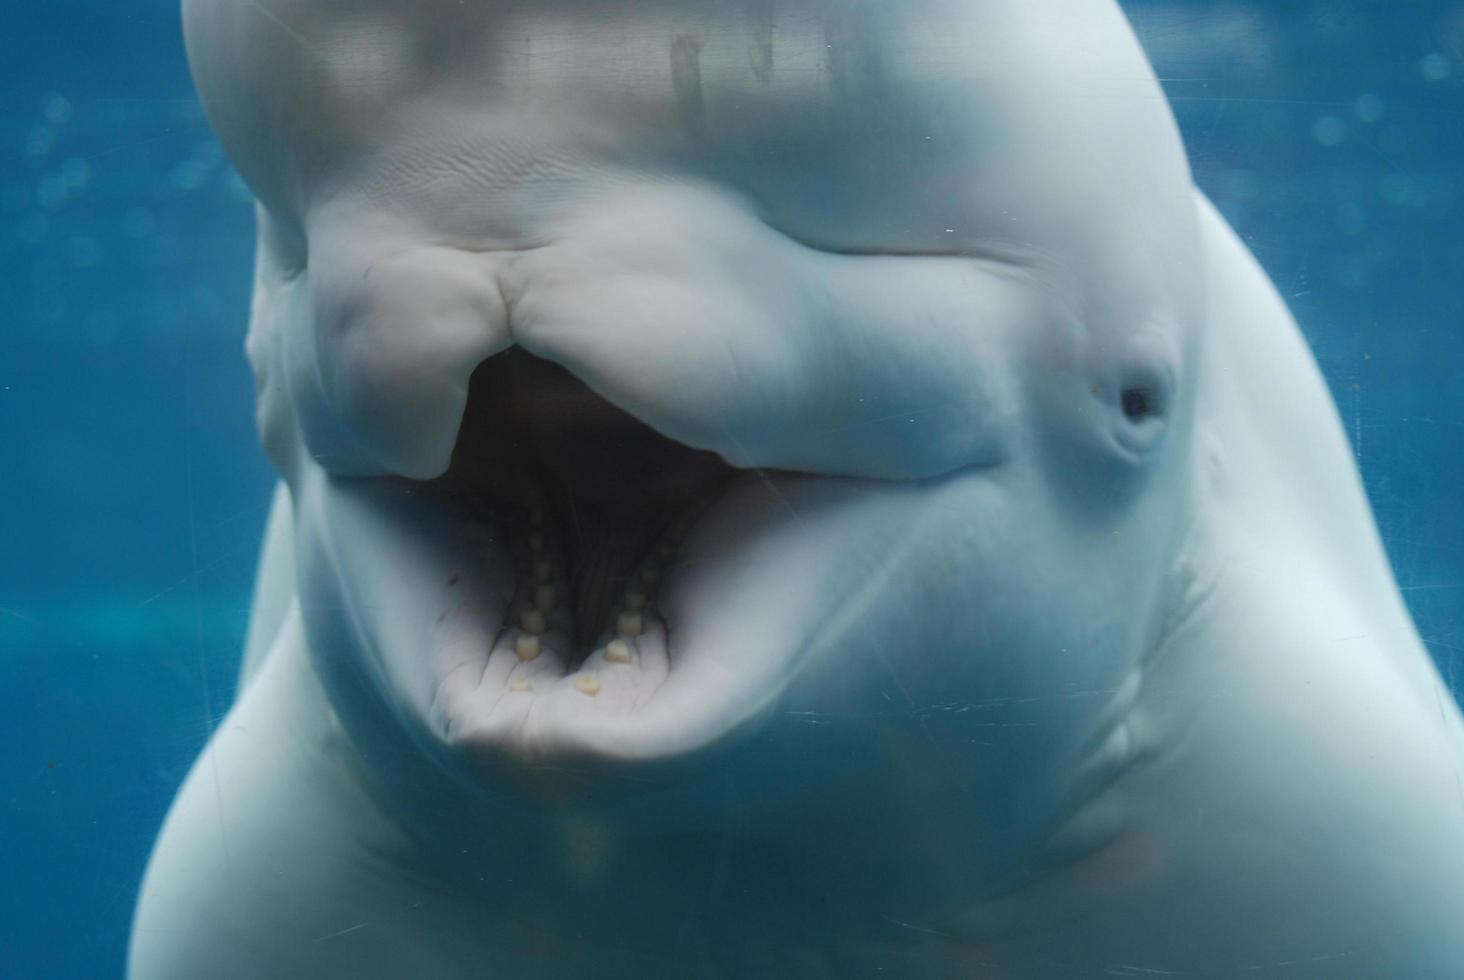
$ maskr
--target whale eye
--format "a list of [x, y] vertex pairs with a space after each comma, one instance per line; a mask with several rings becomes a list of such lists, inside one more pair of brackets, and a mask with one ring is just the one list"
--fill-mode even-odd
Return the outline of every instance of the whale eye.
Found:
[[1159, 443], [1165, 430], [1171, 394], [1171, 386], [1158, 370], [1131, 370], [1122, 385], [1118, 387], [1116, 405], [1111, 401], [1114, 433], [1120, 446], [1136, 457], [1146, 455]]
[[1139, 422], [1155, 414], [1156, 408], [1153, 395], [1148, 389], [1141, 387], [1128, 387], [1123, 390], [1121, 396], [1121, 404], [1124, 415], [1132, 422]]

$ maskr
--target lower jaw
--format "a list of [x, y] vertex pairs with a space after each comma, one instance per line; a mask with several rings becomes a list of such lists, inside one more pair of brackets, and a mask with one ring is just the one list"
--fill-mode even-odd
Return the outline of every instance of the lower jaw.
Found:
[[[658, 524], [621, 522], [577, 527], [578, 534], [566, 534], [553, 506], [543, 501], [520, 507], [499, 508], [497, 519], [513, 571], [514, 585], [497, 630], [486, 650], [465, 648], [451, 635], [457, 625], [449, 611], [440, 614], [441, 659], [436, 670], [444, 682], [440, 721], [447, 740], [515, 738], [532, 745], [543, 706], [558, 698], [601, 712], [632, 712], [652, 696], [670, 672], [669, 631], [657, 600], [662, 578], [673, 564], [697, 507]], [[488, 711], [464, 712], [452, 699], [493, 700]], [[471, 687], [451, 688], [455, 675], [481, 669]]]
[[[923, 892], [944, 887], [943, 854], [900, 843], [912, 835], [900, 819], [925, 812], [965, 813], [953, 799], [909, 810], [901, 793], [868, 782], [891, 743], [882, 729], [889, 708], [869, 699], [861, 678], [879, 676], [808, 654], [833, 609], [845, 609], [851, 581], [820, 577], [823, 569], [853, 567], [860, 556], [885, 556], [909, 534], [892, 516], [905, 506], [872, 497], [854, 514], [838, 482], [771, 474], [741, 477], [705, 502], [711, 512], [658, 523], [628, 567], [605, 617], [586, 629], [558, 592], [567, 574], [560, 513], [507, 502], [451, 515], [445, 501], [376, 481], [319, 481], [296, 489], [307, 563], [321, 568], [322, 578], [301, 582], [313, 654], [381, 806], [409, 842], [402, 853], [484, 902], [506, 903], [510, 914], [566, 938], [596, 934], [618, 945], [657, 947], [667, 939], [661, 925], [695, 915], [717, 942], [734, 932], [759, 939], [859, 934], [871, 909], [924, 906]], [[811, 710], [848, 702], [859, 706], [842, 725], [810, 727]], [[850, 525], [886, 529], [877, 542], [852, 541]], [[923, 729], [896, 739], [920, 762]], [[849, 889], [849, 868], [878, 888], [878, 896]], [[356, 617], [345, 630], [337, 611]]]
[[[427, 793], [434, 778], [411, 767], [450, 773], [474, 795], [562, 800], [633, 789], [641, 782], [684, 773], [686, 760], [731, 737], [764, 705], [794, 659], [797, 637], [771, 620], [746, 620], [744, 601], [767, 610], [766, 589], [747, 595], [754, 561], [738, 541], [781, 516], [771, 492], [752, 503], [736, 498], [761, 485], [745, 479], [628, 535], [644, 542], [600, 563], [625, 569], [602, 577], [594, 594], [556, 508], [501, 501], [489, 504], [394, 480], [339, 480], [317, 469], [294, 490], [302, 604], [313, 655], [342, 721], [378, 776], [404, 785], [392, 795]], [[702, 507], [717, 509], [721, 516], [698, 517]]]

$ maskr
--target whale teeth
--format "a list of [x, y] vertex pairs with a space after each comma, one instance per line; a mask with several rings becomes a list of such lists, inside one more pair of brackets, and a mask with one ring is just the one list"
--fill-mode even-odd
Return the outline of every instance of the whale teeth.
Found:
[[625, 637], [636, 637], [641, 635], [643, 627], [641, 613], [633, 611], [623, 611], [618, 615], [616, 625], [616, 632]]
[[536, 608], [529, 608], [522, 611], [519, 618], [520, 629], [525, 633], [532, 634], [536, 636], [547, 632], [547, 623], [544, 613]]
[[615, 663], [630, 664], [632, 659], [630, 647], [624, 638], [617, 638], [610, 641], [605, 650], [605, 661]]
[[598, 694], [600, 690], [600, 683], [598, 677], [592, 673], [582, 673], [576, 677], [574, 684], [575, 688], [586, 695], [593, 696]]
[[542, 648], [540, 636], [529, 633], [520, 633], [515, 642], [515, 652], [519, 659], [524, 662], [532, 661], [540, 655]]
[[[550, 630], [566, 626], [555, 618], [562, 607], [573, 607], [573, 597], [561, 594], [562, 574], [572, 572], [574, 567], [558, 568], [562, 556], [556, 554], [546, 504], [538, 502], [527, 505], [528, 528], [524, 528], [519, 547], [527, 545], [516, 561], [519, 584], [515, 630], [509, 630], [517, 660], [527, 664], [552, 651], [546, 644]], [[626, 582], [620, 605], [612, 608], [609, 636], [600, 633], [601, 653], [606, 664], [634, 665], [639, 654], [636, 639], [644, 636], [665, 563], [673, 559], [686, 527], [673, 525], [663, 529]], [[601, 680], [592, 672], [582, 672], [572, 681], [577, 690], [592, 696], [599, 693]], [[532, 690], [532, 685], [526, 678], [509, 680], [509, 686], [516, 691]]]
[[533, 691], [533, 684], [528, 678], [522, 677], [515, 677], [510, 681], [509, 686], [510, 690], [517, 692]]

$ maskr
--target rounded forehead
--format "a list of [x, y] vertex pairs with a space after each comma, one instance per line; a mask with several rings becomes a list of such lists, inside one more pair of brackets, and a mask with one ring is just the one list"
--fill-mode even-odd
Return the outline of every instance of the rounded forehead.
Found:
[[[377, 2], [324, 3], [319, 0], [263, 0], [245, 5], [217, 0], [187, 0], [189, 45], [199, 84], [212, 115], [223, 129], [252, 128], [254, 136], [285, 143], [380, 144], [385, 129], [433, 130], [442, 139], [480, 115], [538, 113], [542, 125], [600, 122], [654, 140], [745, 137], [792, 110], [806, 123], [841, 123], [845, 129], [878, 121], [869, 109], [913, 96], [912, 73], [934, 75], [945, 88], [974, 63], [971, 46], [953, 43], [951, 12], [933, 10], [898, 17], [828, 0], [646, 3], [614, 2], [507, 3]], [[917, 0], [903, 9], [938, 6]]]
[[502, 245], [535, 237], [516, 215], [546, 213], [587, 187], [648, 174], [705, 177], [754, 199], [774, 226], [804, 241], [843, 251], [1078, 250], [1106, 263], [1116, 254], [1115, 234], [1159, 255], [1168, 250], [1170, 216], [1188, 200], [1188, 172], [1163, 96], [1115, 4], [1094, 0], [662, 0], [508, 0], [185, 0], [190, 53], [206, 107], [242, 172], [269, 206], [287, 218], [343, 188], [432, 225], [447, 239], [484, 234]]

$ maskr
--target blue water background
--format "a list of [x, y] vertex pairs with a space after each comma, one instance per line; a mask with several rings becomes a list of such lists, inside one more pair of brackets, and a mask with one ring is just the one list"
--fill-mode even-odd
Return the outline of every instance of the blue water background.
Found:
[[[0, 15], [0, 477], [0, 978], [105, 978], [121, 974], [132, 897], [167, 802], [230, 700], [271, 475], [252, 437], [251, 384], [242, 353], [252, 251], [249, 197], [212, 140], [189, 84], [174, 4], [157, 0], [8, 3]], [[1464, 661], [1464, 382], [1464, 179], [1464, 4], [1433, 2], [1196, 2], [1127, 4], [1177, 110], [1200, 182], [1240, 230], [1291, 304], [1336, 396], [1398, 576], [1425, 639], [1457, 695]]]

